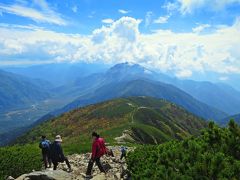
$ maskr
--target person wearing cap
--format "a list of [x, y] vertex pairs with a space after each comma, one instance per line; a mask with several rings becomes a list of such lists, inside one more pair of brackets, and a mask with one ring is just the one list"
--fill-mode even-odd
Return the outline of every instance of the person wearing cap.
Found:
[[54, 168], [53, 166], [53, 170], [56, 170], [59, 162], [64, 162], [65, 160], [65, 164], [66, 163], [68, 167], [68, 171], [70, 172], [72, 171], [71, 166], [67, 157], [64, 156], [63, 151], [61, 146], [62, 140], [61, 136], [59, 135], [58, 134], [55, 138], [55, 140], [51, 147], [51, 157]]
[[102, 139], [98, 139], [101, 137], [95, 132], [93, 132], [92, 135], [92, 141], [93, 139], [92, 148], [92, 153], [91, 158], [88, 164], [86, 175], [86, 178], [91, 178], [92, 176], [91, 177], [91, 173], [93, 166], [93, 165], [95, 161], [100, 171], [106, 173], [102, 165], [100, 160], [101, 156], [103, 156], [105, 152], [104, 148], [103, 150], [102, 147], [102, 143], [105, 141], [101, 138]]

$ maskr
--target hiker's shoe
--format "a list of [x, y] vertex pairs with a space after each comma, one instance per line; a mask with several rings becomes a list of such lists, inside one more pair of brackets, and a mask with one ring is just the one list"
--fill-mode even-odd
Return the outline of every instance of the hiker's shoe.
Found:
[[69, 171], [69, 173], [73, 171], [70, 167], [67, 171], [68, 173]]
[[86, 179], [90, 179], [94, 177], [91, 175], [86, 175], [85, 177]]

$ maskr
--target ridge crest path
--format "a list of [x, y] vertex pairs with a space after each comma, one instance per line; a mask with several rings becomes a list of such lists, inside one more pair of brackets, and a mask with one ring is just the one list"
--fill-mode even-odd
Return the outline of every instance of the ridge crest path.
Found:
[[[83, 180], [88, 178], [85, 178], [85, 174], [87, 167], [89, 159], [90, 159], [91, 153], [87, 153], [85, 154], [74, 154], [67, 156], [70, 162], [73, 171], [69, 173], [67, 171], [67, 167], [65, 163], [60, 163], [58, 167], [58, 170], [54, 171], [50, 168], [46, 170], [38, 171], [34, 171], [28, 174], [24, 174], [15, 179], [18, 180], [32, 180], [30, 179], [39, 180]], [[94, 180], [111, 180], [130, 179], [130, 176], [127, 169], [127, 165], [125, 159], [121, 160], [120, 159], [121, 152], [120, 151], [120, 146], [108, 146], [109, 149], [112, 149], [115, 157], [112, 157], [104, 155], [101, 159], [101, 161], [104, 165], [109, 164], [111, 167], [106, 174], [100, 172], [97, 166], [95, 165], [94, 165], [92, 173], [93, 178], [91, 179]], [[132, 147], [126, 147], [128, 148], [128, 152], [134, 150], [134, 148]], [[12, 177], [7, 178], [10, 180], [11, 178]]]

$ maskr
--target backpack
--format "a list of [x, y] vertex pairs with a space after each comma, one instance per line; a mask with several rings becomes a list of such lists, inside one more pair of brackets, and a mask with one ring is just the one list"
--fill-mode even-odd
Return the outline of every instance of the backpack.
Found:
[[107, 149], [105, 145], [105, 142], [103, 138], [99, 138], [99, 147], [100, 153], [98, 153], [102, 156], [105, 154], [107, 154]]
[[50, 142], [47, 140], [45, 140], [41, 142], [41, 145], [42, 149], [49, 149], [50, 147]]

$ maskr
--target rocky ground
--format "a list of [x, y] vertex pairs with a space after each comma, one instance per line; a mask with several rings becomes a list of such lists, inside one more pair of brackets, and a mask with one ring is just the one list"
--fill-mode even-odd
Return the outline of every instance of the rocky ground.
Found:
[[[39, 171], [35, 171], [31, 173], [27, 174], [25, 174], [17, 178], [16, 179], [17, 180], [72, 180], [81, 180], [86, 179], [85, 176], [86, 171], [89, 159], [90, 159], [91, 153], [87, 153], [85, 154], [75, 154], [68, 156], [67, 156], [69, 160], [72, 167], [73, 172], [67, 172], [68, 169], [65, 163], [60, 163], [57, 171], [54, 171], [50, 168], [46, 170]], [[101, 160], [104, 166], [107, 167], [110, 165], [109, 169], [106, 174], [100, 172], [97, 166], [95, 165], [94, 165], [92, 173], [93, 178], [91, 179], [94, 180], [105, 180], [105, 179], [109, 180], [130, 179], [130, 175], [128, 172], [126, 163], [125, 159], [121, 160], [120, 159], [121, 152], [120, 151], [120, 147], [116, 146], [112, 147], [108, 147], [108, 148], [113, 150], [114, 156], [115, 157], [106, 156], [102, 156]], [[128, 148], [128, 151], [132, 151], [134, 149], [132, 148]], [[14, 179], [14, 178], [9, 177], [8, 179]]]

